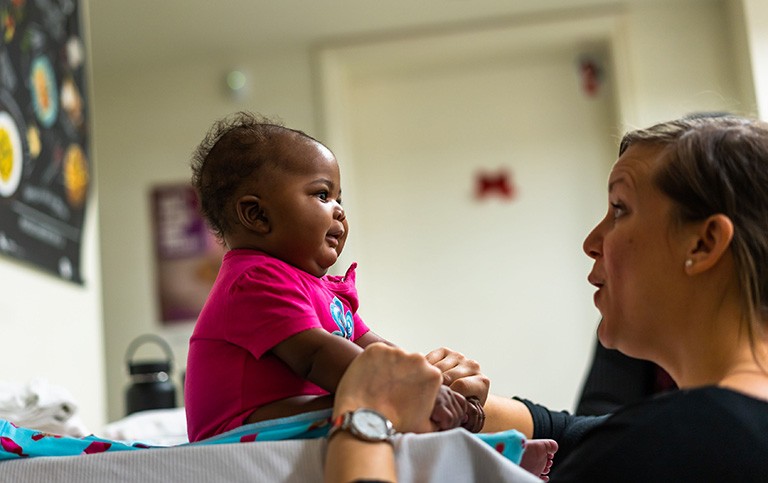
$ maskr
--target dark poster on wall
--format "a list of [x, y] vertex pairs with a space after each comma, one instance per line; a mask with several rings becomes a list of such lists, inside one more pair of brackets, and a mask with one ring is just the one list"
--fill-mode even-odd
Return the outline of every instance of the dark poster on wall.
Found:
[[161, 321], [166, 324], [194, 321], [199, 314], [218, 273], [225, 250], [218, 242], [207, 226], [200, 212], [196, 194], [190, 183], [180, 183], [154, 187], [151, 194], [152, 218], [155, 244], [157, 287]]
[[83, 226], [90, 177], [86, 88], [85, 47], [81, 30], [78, 0], [0, 0], [0, 254], [31, 263], [64, 279], [82, 284], [80, 253]]

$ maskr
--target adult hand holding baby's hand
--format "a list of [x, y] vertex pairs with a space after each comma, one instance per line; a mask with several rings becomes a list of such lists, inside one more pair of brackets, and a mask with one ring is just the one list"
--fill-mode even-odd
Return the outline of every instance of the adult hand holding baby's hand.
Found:
[[430, 416], [442, 381], [440, 371], [433, 366], [420, 354], [406, 352], [399, 348], [380, 343], [375, 343], [370, 345], [358, 356], [353, 360], [340, 381], [336, 392], [334, 406], [334, 417], [348, 411], [363, 407], [376, 410], [391, 420], [398, 432], [427, 432], [432, 430]]
[[432, 351], [426, 355], [427, 360], [442, 372], [443, 383], [450, 388], [466, 397], [474, 396], [479, 400], [480, 405], [484, 405], [490, 389], [490, 379], [480, 372], [480, 363], [466, 357], [460, 353], [444, 347]]

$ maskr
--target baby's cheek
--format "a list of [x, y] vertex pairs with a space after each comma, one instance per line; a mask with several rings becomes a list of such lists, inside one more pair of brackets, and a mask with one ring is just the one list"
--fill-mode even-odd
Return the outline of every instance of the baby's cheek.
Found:
[[345, 231], [345, 235], [339, 239], [339, 242], [335, 249], [337, 256], [341, 254], [344, 248], [347, 237], [347, 235]]

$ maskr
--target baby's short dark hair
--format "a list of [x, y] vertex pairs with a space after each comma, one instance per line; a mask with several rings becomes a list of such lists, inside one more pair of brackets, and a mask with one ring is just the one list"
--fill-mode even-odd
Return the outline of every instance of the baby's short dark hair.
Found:
[[214, 123], [194, 152], [191, 160], [192, 174], [191, 183], [197, 192], [200, 203], [201, 212], [216, 236], [221, 240], [230, 227], [226, 212], [226, 205], [243, 181], [268, 164], [277, 165], [283, 153], [280, 149], [281, 136], [290, 133], [315, 141], [312, 137], [300, 131], [284, 127], [281, 122], [251, 112], [237, 112]]

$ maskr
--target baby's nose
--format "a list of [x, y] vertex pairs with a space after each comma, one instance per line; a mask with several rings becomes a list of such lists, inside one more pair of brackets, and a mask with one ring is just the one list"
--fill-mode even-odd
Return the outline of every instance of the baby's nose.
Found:
[[336, 207], [334, 210], [334, 218], [340, 221], [343, 221], [346, 217], [344, 208], [339, 204], [338, 203]]

